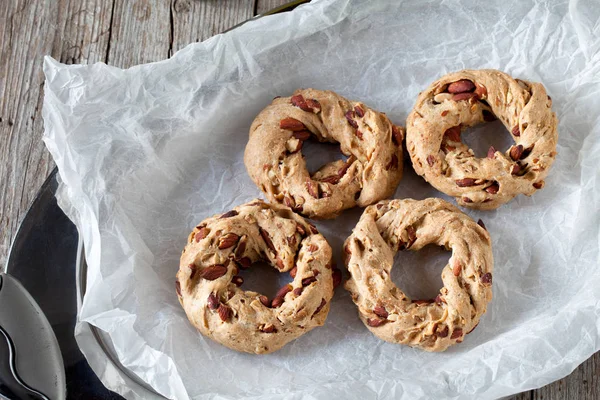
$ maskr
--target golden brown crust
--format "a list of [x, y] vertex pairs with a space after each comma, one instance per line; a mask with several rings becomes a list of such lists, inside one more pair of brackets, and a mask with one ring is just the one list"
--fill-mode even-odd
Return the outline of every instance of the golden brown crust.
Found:
[[[268, 204], [260, 200], [254, 200], [227, 213], [216, 215], [203, 221], [191, 233], [181, 258], [176, 284], [180, 301], [190, 321], [201, 333], [222, 344], [235, 350], [258, 354], [276, 351], [292, 340], [316, 327], [324, 324], [333, 294], [332, 261], [332, 250], [323, 236], [317, 232], [316, 228], [286, 207]], [[282, 272], [293, 270], [294, 280], [279, 291], [275, 298], [270, 300], [256, 292], [244, 291], [238, 287], [244, 282], [237, 274], [239, 269], [249, 268], [251, 264], [260, 260], [266, 261]]]
[[[440, 78], [419, 95], [416, 104], [407, 121], [407, 147], [415, 171], [437, 189], [455, 198], [461, 206], [487, 210], [496, 208], [520, 194], [530, 195], [544, 186], [544, 181], [555, 158], [558, 137], [556, 115], [551, 109], [552, 102], [542, 84], [515, 79], [504, 73], [496, 70], [463, 70]], [[460, 131], [490, 119], [495, 116], [500, 119], [513, 137], [515, 144], [504, 153], [491, 148], [487, 158], [476, 158], [471, 149], [460, 141]]]
[[[352, 102], [330, 91], [307, 89], [296, 91], [292, 97], [277, 98], [257, 116], [252, 125], [244, 158], [246, 167], [251, 178], [266, 195], [271, 202], [285, 204], [304, 215], [313, 218], [327, 219], [336, 217], [343, 210], [357, 205], [363, 207], [392, 195], [402, 176], [402, 141], [404, 134], [403, 128], [394, 126], [386, 116], [359, 102]], [[339, 143], [342, 153], [349, 157], [347, 161], [339, 160], [325, 165], [311, 176], [308, 171], [301, 150], [303, 142], [311, 137], [321, 142]]]
[[[432, 198], [420, 201], [410, 199], [386, 201], [367, 207], [344, 246], [346, 265], [351, 276], [345, 285], [358, 309], [360, 318], [372, 333], [386, 341], [417, 347], [429, 351], [443, 351], [448, 347], [463, 340], [464, 336], [475, 328], [492, 297], [492, 283], [493, 261], [490, 237], [486, 230], [456, 208], [443, 200]], [[391, 281], [390, 274], [396, 252], [405, 249], [416, 251], [432, 243], [452, 250], [452, 256], [442, 272], [443, 288], [435, 299], [411, 300]]]

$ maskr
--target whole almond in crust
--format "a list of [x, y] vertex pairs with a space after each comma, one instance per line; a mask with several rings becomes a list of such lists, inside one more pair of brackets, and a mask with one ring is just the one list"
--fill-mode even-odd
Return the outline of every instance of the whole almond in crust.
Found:
[[215, 280], [223, 276], [227, 273], [227, 267], [223, 265], [212, 265], [203, 269], [200, 274], [201, 278], [211, 281]]
[[293, 131], [304, 131], [306, 130], [306, 126], [300, 121], [294, 118], [289, 117], [280, 120], [280, 129], [288, 130]]
[[474, 91], [475, 87], [475, 86], [472, 81], [463, 79], [449, 84], [447, 90], [448, 93], [454, 94], [466, 92], [470, 92]]
[[220, 238], [219, 241], [218, 248], [221, 249], [226, 249], [230, 248], [234, 246], [238, 243], [239, 240], [239, 236], [233, 233], [228, 233]]

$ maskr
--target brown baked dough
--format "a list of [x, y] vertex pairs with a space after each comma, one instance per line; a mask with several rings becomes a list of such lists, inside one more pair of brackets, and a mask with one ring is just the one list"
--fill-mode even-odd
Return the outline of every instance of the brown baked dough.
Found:
[[[292, 97], [277, 98], [257, 116], [251, 127], [244, 159], [250, 177], [272, 202], [285, 204], [307, 217], [325, 219], [334, 218], [343, 210], [357, 205], [363, 207], [388, 197], [393, 194], [402, 176], [402, 143], [404, 132], [402, 128], [393, 125], [385, 115], [372, 109], [360, 102], [350, 101], [330, 91], [307, 89], [296, 91]], [[312, 137], [321, 142], [339, 143], [342, 153], [348, 157], [347, 161], [339, 160], [326, 164], [311, 176], [308, 171], [301, 151], [304, 141]]]
[[[492, 297], [492, 280], [493, 260], [490, 237], [484, 228], [450, 204], [440, 199], [431, 198], [421, 201], [411, 199], [384, 201], [366, 208], [352, 234], [345, 242], [346, 265], [351, 276], [345, 285], [358, 309], [360, 318], [372, 333], [385, 341], [413, 346], [429, 351], [442, 351], [454, 344], [462, 341], [465, 335], [474, 329]], [[452, 250], [452, 256], [442, 272], [443, 287], [436, 299], [420, 300], [411, 300], [392, 282], [390, 275], [396, 251], [408, 249], [416, 252], [428, 244], [435, 244]]]
[[[333, 279], [340, 280], [339, 270], [332, 270], [332, 250], [323, 236], [309, 223], [286, 207], [268, 204], [260, 200], [254, 200], [222, 215], [217, 215], [205, 220], [194, 229], [182, 254], [176, 282], [177, 294], [189, 320], [202, 334], [234, 350], [257, 354], [274, 352], [289, 342], [316, 327], [324, 324], [329, 310], [334, 287]], [[239, 269], [246, 269], [259, 260], [268, 262], [281, 272], [289, 271], [294, 279], [292, 283], [284, 286], [272, 300], [261, 294], [240, 289], [244, 279], [237, 275]]]
[[[455, 198], [459, 205], [485, 210], [494, 209], [507, 202], [519, 194], [531, 195], [544, 186], [544, 181], [555, 158], [558, 137], [556, 116], [551, 108], [552, 102], [542, 84], [516, 79], [498, 70], [464, 70], [449, 74], [436, 81], [418, 96], [417, 102], [407, 121], [407, 146], [415, 171], [437, 189]], [[475, 158], [473, 151], [460, 140], [461, 131], [485, 121], [494, 120], [497, 116], [514, 137], [515, 145], [503, 153], [491, 147], [486, 158]]]

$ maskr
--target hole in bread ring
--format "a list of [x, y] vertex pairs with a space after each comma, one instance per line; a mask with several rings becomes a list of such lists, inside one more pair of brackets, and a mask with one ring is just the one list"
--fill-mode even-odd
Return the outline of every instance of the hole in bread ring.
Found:
[[[314, 226], [284, 206], [265, 203], [260, 199], [239, 206], [230, 212], [214, 216], [203, 221], [192, 232], [181, 258], [177, 279], [177, 294], [189, 320], [202, 334], [232, 349], [252, 353], [262, 353], [276, 351], [295, 338], [324, 323], [327, 316], [336, 278], [335, 269], [332, 265], [332, 251], [330, 245]], [[292, 281], [283, 285], [271, 299], [264, 294], [243, 289], [250, 275], [257, 272], [253, 265], [261, 262], [266, 263], [281, 273], [290, 274]]]
[[[430, 351], [442, 351], [463, 340], [465, 334], [471, 331], [478, 323], [492, 297], [493, 260], [490, 237], [482, 223], [477, 223], [446, 201], [431, 198], [420, 201], [410, 199], [382, 201], [366, 209], [344, 246], [345, 260], [350, 276], [345, 285], [358, 309], [361, 320], [377, 337], [389, 342], [408, 345]], [[437, 295], [423, 299], [412, 299], [393, 283], [391, 276], [394, 255], [399, 251], [417, 251], [430, 244], [442, 246], [453, 253], [443, 270], [441, 276], [444, 285]]]
[[[416, 105], [407, 120], [407, 146], [414, 169], [437, 189], [455, 198], [460, 205], [480, 209], [495, 209], [520, 194], [530, 195], [543, 186], [532, 184], [544, 180], [556, 156], [557, 135], [557, 117], [548, 105], [548, 97], [543, 84], [515, 79], [502, 72], [494, 70], [465, 70], [443, 76], [419, 95]], [[461, 135], [465, 130], [498, 117], [515, 142], [503, 152], [491, 146], [485, 157], [476, 157], [472, 149], [462, 141]], [[493, 194], [487, 189], [494, 181], [499, 189]]]

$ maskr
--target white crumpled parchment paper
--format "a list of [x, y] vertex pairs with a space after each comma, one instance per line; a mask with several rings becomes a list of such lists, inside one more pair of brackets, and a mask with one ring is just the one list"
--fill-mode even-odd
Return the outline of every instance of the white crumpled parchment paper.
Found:
[[[416, 399], [435, 398], [486, 399], [508, 395], [547, 384], [566, 375], [600, 348], [599, 206], [600, 202], [600, 4], [593, 0], [551, 1], [512, 0], [470, 1], [375, 1], [319, 0], [288, 13], [252, 21], [233, 31], [187, 47], [169, 60], [122, 70], [99, 63], [91, 66], [63, 65], [50, 58], [45, 59], [44, 139], [59, 168], [62, 183], [58, 201], [81, 232], [89, 265], [87, 291], [79, 317], [78, 337], [85, 353], [90, 339], [80, 329], [87, 322], [108, 334], [123, 365], [163, 396], [175, 399], [389, 398]], [[530, 198], [521, 196], [493, 212], [464, 211], [475, 219], [483, 218], [492, 237], [495, 261], [494, 298], [479, 327], [460, 345], [438, 355], [382, 342], [371, 335], [358, 319], [355, 308], [343, 288], [337, 291], [327, 323], [269, 356], [239, 354], [202, 337], [189, 323], [175, 296], [174, 283], [179, 257], [190, 229], [203, 219], [261, 195], [246, 173], [242, 158], [251, 120], [277, 95], [290, 95], [298, 86], [331, 89], [383, 111], [402, 126], [420, 91], [443, 74], [464, 68], [496, 68], [525, 79], [545, 83], [560, 121], [558, 156], [544, 189]], [[442, 282], [438, 276], [450, 253], [431, 250], [401, 253], [394, 269], [395, 281], [412, 296], [435, 295]], [[362, 212], [353, 209], [336, 220], [317, 223], [341, 261], [341, 245]], [[506, 150], [511, 140], [497, 122], [467, 133], [465, 140], [481, 154], [491, 144]], [[87, 351], [93, 367], [107, 386], [133, 399], [145, 396], [128, 387], [126, 378], [99, 362]], [[395, 198], [443, 196], [407, 168]], [[324, 151], [310, 162], [315, 165], [329, 153]]]

